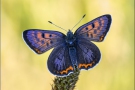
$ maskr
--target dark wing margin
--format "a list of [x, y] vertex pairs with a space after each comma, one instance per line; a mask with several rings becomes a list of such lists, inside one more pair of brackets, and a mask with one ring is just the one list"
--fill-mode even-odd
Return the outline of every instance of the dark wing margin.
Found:
[[48, 59], [47, 66], [48, 64], [48, 68], [51, 73], [58, 76], [66, 76], [73, 72], [73, 67], [72, 63], [70, 59], [69, 52], [68, 48], [64, 45], [61, 45], [55, 48], [54, 49], [50, 55]]
[[91, 41], [100, 42], [104, 40], [104, 38], [109, 30], [111, 23], [112, 22], [111, 15], [107, 14], [102, 16], [101, 16], [83, 25], [76, 30], [75, 35], [77, 38], [83, 38], [87, 39]]
[[32, 50], [38, 54], [41, 54], [54, 47], [64, 42], [64, 39], [65, 35], [60, 32], [56, 31], [43, 30], [35, 29], [29, 29], [31, 30], [27, 30], [23, 32], [23, 38], [26, 43]]

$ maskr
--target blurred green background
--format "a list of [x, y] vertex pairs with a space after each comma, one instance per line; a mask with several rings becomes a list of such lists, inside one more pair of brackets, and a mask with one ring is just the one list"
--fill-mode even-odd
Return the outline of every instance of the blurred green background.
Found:
[[47, 66], [47, 59], [51, 51], [51, 50], [41, 55], [37, 55], [31, 50], [29, 48], [25, 43], [22, 38], [22, 32], [27, 29], [39, 29], [54, 30], [62, 32], [66, 34], [66, 32], [48, 23], [48, 19], [49, 20], [62, 27], [66, 29], [71, 29], [85, 13], [86, 17], [74, 28], [73, 32], [80, 26], [89, 21], [99, 16], [106, 14], [110, 14], [112, 17], [112, 23], [109, 31], [104, 41], [100, 43], [94, 42], [98, 46], [102, 53], [102, 58], [100, 62], [97, 66], [92, 69], [88, 71], [81, 71], [75, 90], [134, 90], [134, 0], [2, 0], [1, 3], [1, 34], [2, 43], [1, 48], [2, 52], [1, 63], [1, 90], [51, 90], [51, 85], [53, 82], [54, 76], [48, 71]]

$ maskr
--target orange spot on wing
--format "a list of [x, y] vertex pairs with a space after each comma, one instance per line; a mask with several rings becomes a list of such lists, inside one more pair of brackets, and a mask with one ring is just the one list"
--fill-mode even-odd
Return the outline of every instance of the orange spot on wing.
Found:
[[50, 38], [49, 35], [51, 34], [45, 33], [45, 38]]
[[88, 68], [88, 66], [92, 67], [95, 62], [94, 61], [88, 64], [79, 64], [79, 68], [84, 67], [84, 68]]
[[51, 37], [50, 37], [50, 33], [45, 33], [44, 36], [45, 34], [45, 38], [52, 38], [56, 38], [57, 36], [58, 35], [52, 34], [51, 33]]
[[[92, 29], [92, 25], [88, 25], [88, 26], [82, 29], [81, 32], [82, 33], [88, 32], [88, 31]], [[86, 29], [87, 28], [89, 29]]]
[[92, 29], [92, 25], [89, 25], [87, 26], [88, 30]]
[[99, 21], [95, 21], [94, 24], [96, 29], [97, 28], [100, 26]]
[[43, 37], [41, 35], [43, 34], [40, 32], [37, 33], [37, 38], [41, 39]]
[[63, 70], [59, 73], [61, 74], [66, 73], [67, 74], [69, 70], [73, 71], [73, 67], [71, 66], [70, 66], [65, 70]]
[[39, 54], [43, 53], [39, 50], [40, 49], [35, 48], [33, 49]]
[[103, 41], [104, 37], [104, 35], [100, 36], [100, 41]]

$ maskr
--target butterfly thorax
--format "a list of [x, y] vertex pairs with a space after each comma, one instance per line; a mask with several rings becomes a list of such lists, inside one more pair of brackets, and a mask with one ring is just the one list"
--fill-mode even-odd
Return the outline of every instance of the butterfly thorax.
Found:
[[67, 33], [66, 42], [68, 46], [74, 46], [74, 43], [76, 39], [74, 36], [73, 31], [72, 33], [70, 29]]

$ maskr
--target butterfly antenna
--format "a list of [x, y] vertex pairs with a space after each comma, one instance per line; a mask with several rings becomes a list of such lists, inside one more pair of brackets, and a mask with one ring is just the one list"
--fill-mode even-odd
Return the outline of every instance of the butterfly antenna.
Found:
[[62, 28], [62, 27], [58, 26], [50, 21], [48, 21], [49, 23], [59, 28], [61, 28], [61, 29], [67, 31], [65, 32], [69, 32], [67, 30]]
[[74, 27], [79, 24], [86, 15], [85, 13], [83, 16], [78, 22], [71, 30], [73, 30]]

